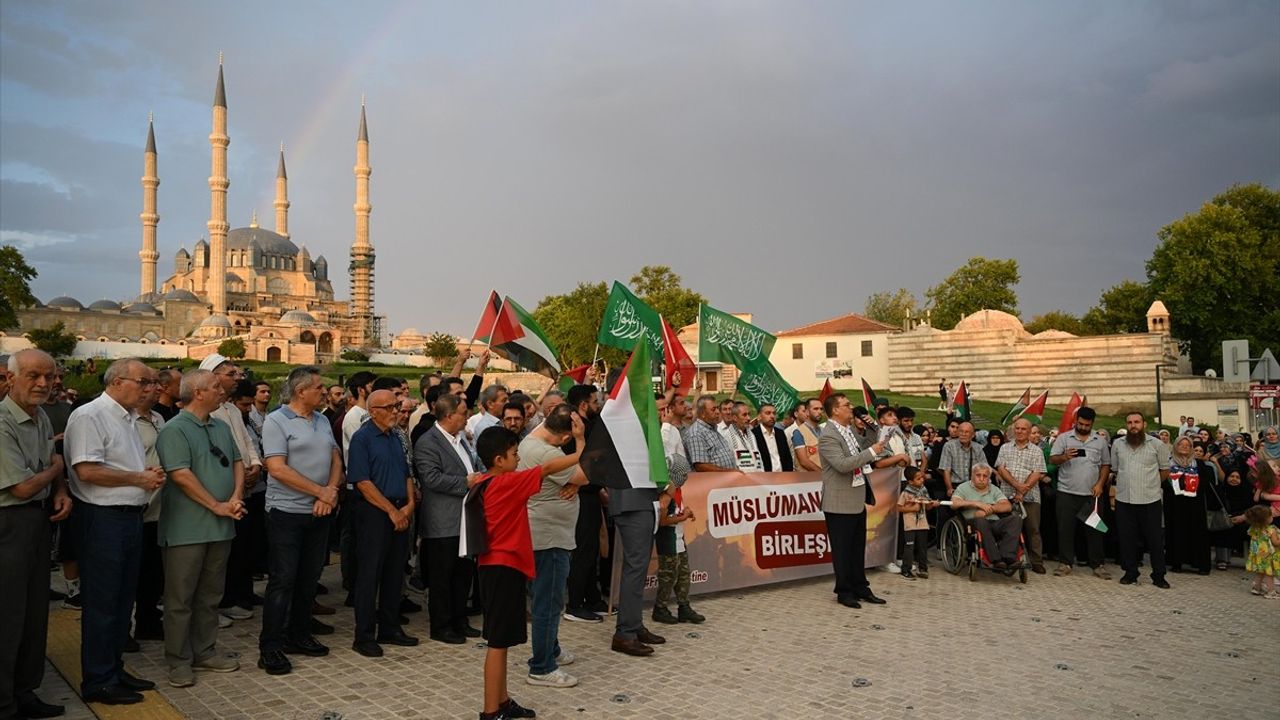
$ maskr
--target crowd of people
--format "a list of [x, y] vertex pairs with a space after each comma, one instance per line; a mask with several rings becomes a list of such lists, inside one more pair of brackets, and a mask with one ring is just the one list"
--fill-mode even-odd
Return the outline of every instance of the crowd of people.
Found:
[[[1081, 407], [1069, 433], [1045, 432], [1027, 418], [979, 433], [969, 421], [950, 420], [937, 431], [907, 407], [856, 407], [843, 392], [802, 401], [782, 418], [776, 408], [666, 390], [655, 394], [670, 484], [661, 488], [607, 488], [579, 463], [587, 436], [598, 422], [608, 382], [526, 394], [485, 379], [487, 352], [466, 381], [461, 367], [420, 377], [416, 399], [406, 379], [359, 372], [332, 386], [315, 366], [295, 367], [278, 387], [248, 378], [235, 361], [214, 353], [186, 373], [121, 359], [104, 369], [102, 394], [72, 406], [53, 357], [28, 349], [8, 357], [0, 378], [0, 565], [14, 587], [0, 596], [0, 718], [59, 716], [64, 710], [35, 696], [43, 675], [53, 546], [66, 583], [63, 606], [81, 612], [81, 694], [88, 703], [135, 704], [156, 684], [126, 672], [122, 657], [145, 641], [162, 641], [169, 685], [189, 688], [202, 672], [236, 672], [241, 663], [218, 646], [218, 629], [261, 615], [257, 666], [270, 675], [288, 674], [296, 660], [330, 654], [318, 637], [334, 633], [321, 575], [335, 547], [346, 605], [354, 608], [353, 652], [379, 658], [388, 646], [418, 646], [408, 615], [423, 611], [410, 592], [425, 591], [428, 639], [455, 646], [481, 636], [487, 641], [483, 719], [536, 716], [512, 698], [507, 687], [507, 651], [531, 640], [526, 683], [566, 689], [579, 681], [563, 669], [576, 659], [559, 641], [560, 621], [600, 623], [616, 612], [611, 650], [643, 658], [667, 641], [645, 624], [703, 623], [690, 601], [690, 565], [683, 524], [695, 516], [681, 495], [690, 472], [820, 472], [837, 602], [848, 607], [886, 603], [871, 590], [865, 566], [867, 508], [888, 501], [899, 509], [898, 560], [885, 569], [906, 579], [928, 579], [930, 532], [954, 511], [978, 528], [995, 568], [1010, 568], [1021, 535], [1034, 573], [1056, 558], [1058, 577], [1075, 571], [1078, 546], [1094, 576], [1110, 580], [1106, 558], [1119, 558], [1122, 584], [1136, 584], [1145, 550], [1152, 584], [1169, 589], [1166, 572], [1225, 570], [1237, 554], [1257, 577], [1253, 592], [1274, 599], [1280, 552], [1277, 428], [1267, 428], [1255, 446], [1245, 434], [1210, 434], [1186, 417], [1176, 433], [1149, 433], [1142, 413], [1129, 413], [1118, 438], [1094, 428], [1095, 412]], [[893, 498], [876, 498], [868, 478], [879, 468], [901, 468], [902, 484]], [[643, 607], [645, 578], [656, 550], [659, 586], [652, 607]], [[609, 564], [616, 551], [622, 571], [611, 589]], [[1112, 533], [1086, 521], [1092, 513], [1104, 518]]]

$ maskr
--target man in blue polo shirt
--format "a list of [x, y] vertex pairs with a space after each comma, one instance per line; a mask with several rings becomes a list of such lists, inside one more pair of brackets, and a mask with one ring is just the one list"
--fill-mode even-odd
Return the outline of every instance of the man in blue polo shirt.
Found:
[[367, 401], [369, 420], [351, 436], [347, 458], [348, 479], [359, 492], [354, 501], [356, 535], [357, 571], [355, 589], [355, 633], [353, 649], [365, 657], [379, 657], [384, 654], [380, 643], [415, 647], [419, 640], [404, 633], [399, 624], [399, 610], [410, 537], [408, 530], [414, 513], [413, 484], [403, 447], [395, 431], [400, 403], [392, 391], [384, 389], [372, 392]]

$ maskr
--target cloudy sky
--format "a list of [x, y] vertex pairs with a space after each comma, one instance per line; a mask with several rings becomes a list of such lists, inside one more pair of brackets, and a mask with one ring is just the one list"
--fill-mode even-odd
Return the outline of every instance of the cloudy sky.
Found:
[[868, 294], [905, 286], [921, 294], [971, 256], [1014, 257], [1020, 264], [1022, 317], [1054, 309], [1083, 312], [1107, 286], [1142, 274], [1158, 229], [1237, 181], [1280, 186], [1280, 12], [1274, 2], [675, 2], [48, 2], [5, 0], [0, 15], [0, 241], [18, 244], [41, 273], [33, 290], [43, 301], [64, 292], [88, 301], [137, 295], [142, 156], [148, 111], [154, 111], [160, 163], [159, 275], [171, 274], [173, 252], [207, 232], [210, 107], [220, 51], [224, 53], [231, 136], [229, 218], [233, 227], [248, 225], [253, 210], [271, 228], [277, 147], [287, 145], [293, 240], [330, 259], [337, 291], [346, 298], [345, 265], [353, 230], [354, 146], [361, 95], [367, 95], [372, 161], [372, 239], [378, 253], [376, 305], [391, 327], [469, 333], [491, 286], [530, 306], [581, 281], [625, 280], [643, 264], [669, 264], [720, 309], [755, 313], [758, 324], [775, 331], [862, 309]]

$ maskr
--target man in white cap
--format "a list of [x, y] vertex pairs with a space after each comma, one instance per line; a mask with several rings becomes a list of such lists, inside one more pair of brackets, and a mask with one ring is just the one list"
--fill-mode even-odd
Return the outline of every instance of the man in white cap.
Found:
[[[256, 482], [265, 482], [266, 478], [262, 472], [262, 461], [257, 444], [250, 436], [245, 426], [242, 413], [231, 401], [225, 400], [217, 409], [210, 413], [210, 417], [224, 422], [231, 428], [232, 436], [244, 466], [243, 494], [247, 497]], [[203, 359], [198, 369], [211, 371], [220, 382], [226, 398], [232, 398], [237, 382], [245, 376], [234, 361], [218, 353], [214, 353]], [[253, 617], [253, 610], [233, 606], [221, 609], [222, 615], [233, 620], [245, 620]], [[223, 619], [223, 625], [230, 621]]]

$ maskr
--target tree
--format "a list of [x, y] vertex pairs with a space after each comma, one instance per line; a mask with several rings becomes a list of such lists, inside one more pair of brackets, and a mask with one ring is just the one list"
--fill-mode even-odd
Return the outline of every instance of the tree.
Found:
[[1150, 288], [1145, 284], [1130, 280], [1125, 280], [1102, 293], [1097, 304], [1083, 316], [1082, 323], [1088, 334], [1142, 333], [1147, 331], [1146, 314], [1153, 300]]
[[0, 329], [14, 328], [19, 326], [16, 309], [33, 305], [37, 301], [30, 291], [29, 282], [38, 276], [37, 271], [26, 263], [20, 251], [13, 245], [7, 244], [0, 247]]
[[358, 350], [346, 350], [341, 353], [340, 360], [344, 362], [357, 363], [367, 362], [369, 359], [369, 355]]
[[917, 300], [912, 292], [903, 287], [893, 293], [885, 292], [876, 292], [867, 299], [864, 313], [868, 318], [897, 327], [903, 327], [907, 317], [915, 312], [917, 305]]
[[228, 338], [220, 343], [217, 349], [218, 353], [228, 358], [235, 359], [239, 359], [244, 357], [246, 353], [246, 349], [244, 341], [240, 338]]
[[696, 321], [700, 304], [706, 301], [703, 295], [683, 286], [681, 277], [673, 272], [669, 266], [646, 266], [630, 278], [630, 287], [637, 295], [666, 319], [673, 329], [677, 330]]
[[[596, 340], [607, 302], [609, 290], [604, 282], [596, 283], [581, 283], [570, 293], [544, 297], [533, 312], [535, 320], [548, 335], [561, 354], [562, 363], [568, 368], [591, 361], [596, 350]], [[624, 358], [622, 352], [612, 348], [599, 348], [599, 356], [615, 366]]]
[[1083, 335], [1088, 334], [1082, 321], [1074, 315], [1061, 311], [1050, 311], [1050, 312], [1035, 316], [1024, 326], [1027, 331], [1034, 334], [1048, 330], [1056, 330], [1070, 333], [1076, 335]]
[[73, 333], [67, 332], [63, 322], [59, 321], [50, 327], [45, 329], [36, 328], [29, 331], [26, 335], [35, 347], [46, 352], [56, 358], [70, 356], [74, 351], [77, 345], [77, 338]]
[[456, 359], [458, 352], [456, 339], [451, 335], [439, 332], [431, 333], [424, 346], [424, 352], [429, 357], [439, 366], [446, 366], [450, 364]]
[[1021, 280], [1017, 261], [1013, 259], [1003, 260], [974, 257], [938, 285], [930, 288], [926, 293], [932, 306], [931, 322], [934, 327], [944, 330], [952, 329], [964, 316], [983, 309], [1000, 310], [1017, 316], [1017, 296], [1013, 287]]
[[1145, 267], [1152, 296], [1162, 300], [1170, 313], [1171, 331], [1189, 353], [1194, 371], [1221, 369], [1221, 341], [1229, 339], [1249, 339], [1252, 350], [1266, 348], [1280, 349], [1280, 304], [1277, 300], [1277, 288], [1280, 275], [1280, 193], [1260, 184], [1235, 185], [1217, 196], [1199, 210], [1163, 227], [1158, 234], [1160, 241]]

